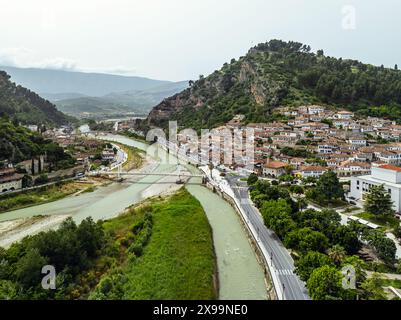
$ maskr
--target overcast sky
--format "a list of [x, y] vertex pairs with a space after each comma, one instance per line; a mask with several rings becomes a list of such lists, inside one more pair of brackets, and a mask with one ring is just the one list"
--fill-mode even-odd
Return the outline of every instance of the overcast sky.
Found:
[[0, 0], [0, 64], [28, 67], [44, 67], [116, 73], [143, 76], [168, 80], [184, 80], [197, 78], [199, 74], [208, 74], [221, 67], [223, 63], [245, 54], [250, 47], [273, 38], [303, 42], [311, 45], [313, 49], [324, 49], [326, 54], [347, 58], [354, 58], [365, 62], [393, 67], [397, 63], [401, 66], [401, 0], [190, 0], [34, 0]]

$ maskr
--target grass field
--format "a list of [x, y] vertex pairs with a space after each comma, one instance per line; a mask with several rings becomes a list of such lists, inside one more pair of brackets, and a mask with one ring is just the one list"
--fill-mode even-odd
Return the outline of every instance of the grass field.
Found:
[[400, 221], [394, 217], [378, 217], [373, 214], [365, 212], [361, 213], [356, 215], [356, 216], [363, 219], [367, 220], [380, 226], [386, 229], [396, 228], [399, 225]]
[[95, 291], [105, 293], [105, 295], [94, 294], [91, 298], [113, 299], [117, 298], [138, 300], [143, 299], [179, 300], [186, 299], [192, 300], [199, 299], [203, 300], [218, 298], [214, 285], [215, 261], [211, 229], [206, 216], [199, 202], [183, 188], [174, 195], [165, 199], [156, 198], [146, 203], [143, 208], [132, 208], [129, 213], [105, 223], [104, 227], [110, 233], [114, 234], [120, 243], [126, 243], [125, 235], [131, 230], [134, 223], [138, 224], [144, 216], [151, 214], [152, 224], [150, 238], [139, 254], [130, 258], [123, 264], [112, 270], [103, 278]]

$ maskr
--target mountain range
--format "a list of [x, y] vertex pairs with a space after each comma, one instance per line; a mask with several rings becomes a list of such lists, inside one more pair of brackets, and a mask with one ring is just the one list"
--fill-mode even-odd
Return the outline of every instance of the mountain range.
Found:
[[175, 82], [156, 80], [141, 77], [125, 76], [97, 73], [90, 73], [70, 71], [28, 68], [4, 67], [0, 66], [0, 70], [4, 70], [11, 75], [11, 80], [18, 84], [31, 89], [55, 104], [61, 112], [78, 117], [98, 117], [116, 114], [132, 113], [140, 115], [147, 115], [151, 108], [166, 98], [183, 90], [188, 86], [188, 81]]

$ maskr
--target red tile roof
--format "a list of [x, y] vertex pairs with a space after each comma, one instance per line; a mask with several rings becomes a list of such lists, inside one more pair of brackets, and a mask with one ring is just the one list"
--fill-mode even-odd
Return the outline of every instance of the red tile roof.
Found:
[[266, 168], [275, 169], [286, 168], [284, 167], [288, 166], [288, 164], [283, 162], [277, 161], [271, 161], [267, 162], [265, 166]]
[[380, 168], [393, 171], [400, 172], [401, 172], [401, 167], [399, 167], [392, 165], [382, 165], [384, 166], [380, 166]]
[[328, 168], [327, 167], [317, 166], [305, 166], [307, 167], [303, 167], [300, 169], [304, 172], [314, 171], [315, 172], [321, 172], [328, 171]]

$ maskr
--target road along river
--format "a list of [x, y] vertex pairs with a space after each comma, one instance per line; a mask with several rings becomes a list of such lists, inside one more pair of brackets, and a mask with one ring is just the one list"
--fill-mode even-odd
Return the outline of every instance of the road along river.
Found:
[[[217, 195], [199, 184], [201, 178], [191, 178], [186, 189], [199, 200], [205, 211], [213, 231], [214, 245], [216, 254], [219, 277], [219, 296], [220, 300], [238, 299], [242, 300], [253, 299], [267, 299], [267, 294], [263, 270], [257, 259], [237, 214], [231, 206]], [[163, 177], [151, 176], [146, 176], [134, 182], [129, 180], [121, 183], [115, 183], [98, 189], [91, 193], [85, 193], [75, 197], [69, 197], [53, 202], [0, 214], [0, 222], [40, 215], [70, 215], [78, 223], [90, 215], [94, 220], [109, 219], [116, 216], [129, 206], [137, 203], [146, 198], [153, 184], [163, 180]], [[148, 145], [126, 137], [114, 135], [108, 135], [99, 137], [105, 139], [146, 150]], [[177, 164], [166, 164], [158, 162], [154, 164], [149, 170], [154, 173], [173, 173], [177, 168]], [[158, 153], [161, 159], [165, 156], [165, 150], [158, 149]], [[197, 173], [197, 169], [191, 166], [187, 166], [191, 172]], [[158, 192], [163, 190], [158, 186]], [[165, 189], [170, 188], [167, 183]]]

